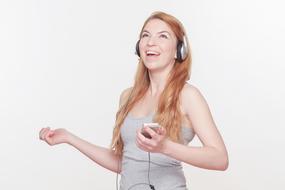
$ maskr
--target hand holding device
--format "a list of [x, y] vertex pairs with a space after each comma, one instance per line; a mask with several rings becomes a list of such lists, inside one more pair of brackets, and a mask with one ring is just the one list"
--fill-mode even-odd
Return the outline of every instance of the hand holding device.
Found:
[[145, 130], [144, 131], [144, 127], [148, 127], [152, 129], [153, 131], [157, 132], [157, 131], [159, 128], [160, 127], [158, 123], [144, 123], [143, 126], [141, 133], [147, 138], [151, 139], [151, 135]]

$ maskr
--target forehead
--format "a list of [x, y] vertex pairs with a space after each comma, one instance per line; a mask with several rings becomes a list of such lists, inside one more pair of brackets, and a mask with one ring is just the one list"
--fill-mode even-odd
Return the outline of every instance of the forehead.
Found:
[[151, 20], [147, 22], [147, 23], [143, 29], [144, 30], [146, 30], [151, 33], [157, 33], [162, 31], [166, 31], [170, 33], [171, 35], [175, 36], [174, 32], [172, 30], [169, 25], [165, 22], [159, 19], [151, 19]]

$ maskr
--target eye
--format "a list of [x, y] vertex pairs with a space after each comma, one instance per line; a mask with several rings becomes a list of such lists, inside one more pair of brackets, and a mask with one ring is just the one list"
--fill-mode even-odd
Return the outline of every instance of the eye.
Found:
[[150, 36], [146, 33], [143, 33], [141, 36], [141, 38], [147, 37]]
[[168, 36], [165, 34], [161, 34], [160, 37], [167, 39], [168, 39]]

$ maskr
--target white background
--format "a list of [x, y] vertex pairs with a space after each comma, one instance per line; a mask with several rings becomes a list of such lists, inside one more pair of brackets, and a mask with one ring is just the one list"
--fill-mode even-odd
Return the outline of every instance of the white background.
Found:
[[[192, 75], [189, 82], [196, 86], [204, 96], [208, 103], [218, 128], [223, 137], [229, 153], [230, 164], [226, 171], [216, 171], [203, 169], [188, 165], [183, 165], [189, 190], [213, 189], [226, 190], [253, 190], [284, 189], [285, 185], [284, 123], [283, 119], [285, 108], [284, 98], [285, 94], [284, 84], [285, 58], [284, 48], [285, 40], [284, 3], [280, 1], [235, 0], [167, 1], [163, 0], [151, 1], [67, 1], [60, 0], [52, 1], [0, 1], [0, 189], [10, 190], [23, 189], [60, 190], [64, 189], [73, 190], [115, 189], [115, 174], [100, 167], [76, 150], [68, 145], [49, 146], [38, 139], [38, 133], [41, 128], [47, 126], [54, 128], [64, 127], [79, 136], [95, 144], [108, 147], [110, 143], [121, 91], [132, 85], [137, 65], [137, 58], [133, 52], [142, 24], [152, 12], [158, 10], [165, 11], [177, 17], [185, 26], [191, 45], [193, 57]], [[200, 145], [199, 139], [196, 137], [190, 145]]]

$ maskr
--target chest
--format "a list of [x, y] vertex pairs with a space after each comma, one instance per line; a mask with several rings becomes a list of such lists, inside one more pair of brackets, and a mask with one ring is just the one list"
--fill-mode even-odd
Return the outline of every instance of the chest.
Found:
[[[134, 105], [134, 106], [129, 113], [129, 115], [133, 118], [143, 118], [152, 114], [153, 113], [155, 113], [158, 106], [158, 101], [160, 100], [156, 97], [144, 97]], [[185, 110], [182, 104], [180, 104], [180, 108], [182, 115], [182, 126], [192, 128], [192, 124], [190, 119], [187, 115], [184, 110]]]

